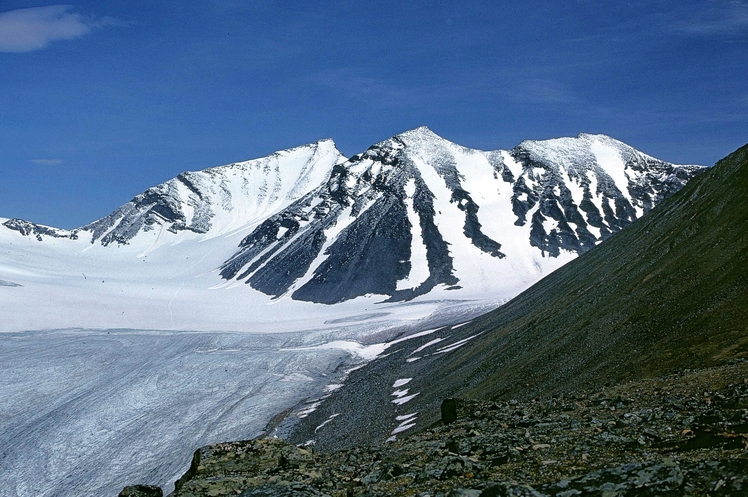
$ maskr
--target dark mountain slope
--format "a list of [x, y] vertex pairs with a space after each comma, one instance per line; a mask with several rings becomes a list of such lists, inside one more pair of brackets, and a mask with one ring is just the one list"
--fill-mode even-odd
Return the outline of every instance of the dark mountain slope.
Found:
[[[321, 449], [342, 448], [382, 441], [390, 435], [426, 427], [438, 419], [441, 400], [453, 397], [525, 399], [659, 375], [685, 368], [709, 366], [748, 355], [748, 145], [723, 160], [643, 218], [574, 261], [562, 267], [502, 307], [454, 330], [442, 329], [430, 335], [397, 344], [388, 355], [351, 374], [345, 385], [299, 426], [291, 440], [297, 443], [313, 438]], [[406, 431], [394, 417], [419, 413]], [[408, 379], [406, 393], [393, 392], [396, 379]], [[319, 429], [320, 424], [337, 412], [340, 416]], [[414, 396], [401, 404], [398, 395]]]
[[573, 387], [649, 377], [685, 367], [703, 367], [748, 354], [748, 145], [721, 161], [671, 199], [597, 249], [557, 271], [502, 308], [477, 321], [474, 328], [491, 330], [451, 355], [441, 367], [449, 376], [464, 370], [464, 394], [483, 397], [520, 396], [555, 393]]

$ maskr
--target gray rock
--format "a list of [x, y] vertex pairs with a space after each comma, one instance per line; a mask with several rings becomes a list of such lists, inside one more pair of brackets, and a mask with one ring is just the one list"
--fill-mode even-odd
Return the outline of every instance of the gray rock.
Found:
[[161, 488], [156, 486], [146, 485], [134, 485], [132, 486], [127, 486], [119, 493], [119, 497], [163, 497], [163, 492]]

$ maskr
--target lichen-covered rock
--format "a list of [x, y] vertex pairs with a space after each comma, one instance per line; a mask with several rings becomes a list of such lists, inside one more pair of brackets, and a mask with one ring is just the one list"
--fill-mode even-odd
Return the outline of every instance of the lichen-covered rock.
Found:
[[277, 484], [275, 485], [268, 485], [246, 490], [240, 494], [240, 497], [329, 497], [329, 494], [324, 493], [308, 485], [300, 484], [281, 485]]
[[119, 497], [163, 497], [163, 492], [161, 488], [156, 486], [146, 485], [135, 485], [133, 486], [127, 486], [119, 493]]

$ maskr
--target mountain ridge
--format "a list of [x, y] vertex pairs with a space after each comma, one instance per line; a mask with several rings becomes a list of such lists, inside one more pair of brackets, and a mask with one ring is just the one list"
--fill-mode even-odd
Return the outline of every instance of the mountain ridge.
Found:
[[[506, 258], [502, 245], [522, 243], [515, 258], [526, 256], [525, 236], [530, 246], [541, 250], [534, 264], [549, 269], [558, 266], [543, 259], [561, 257], [563, 252], [582, 253], [650, 210], [652, 206], [681, 187], [700, 169], [696, 166], [676, 166], [652, 158], [604, 135], [583, 135], [579, 138], [526, 142], [512, 150], [482, 151], [469, 149], [442, 138], [423, 126], [384, 140], [333, 168], [329, 182], [266, 222], [241, 242], [240, 251], [222, 266], [221, 277], [245, 281], [253, 288], [276, 297], [291, 293], [292, 298], [330, 304], [368, 294], [384, 294], [394, 301], [412, 299], [441, 285], [446, 289], [456, 287], [461, 278], [450, 253], [470, 254], [467, 271], [486, 274], [476, 267], [490, 264], [500, 274], [508, 269], [482, 257]], [[355, 240], [373, 223], [372, 212], [377, 220], [376, 229], [383, 240], [355, 247], [347, 241], [347, 234], [353, 231]], [[511, 211], [516, 219], [499, 229], [491, 228]], [[269, 266], [265, 262], [273, 257], [292, 262]], [[318, 257], [329, 249], [330, 257], [320, 262]], [[565, 146], [565, 153], [556, 153], [558, 143]], [[412, 257], [417, 251], [422, 260], [418, 261]], [[492, 208], [488, 216], [479, 211]]]
[[[0, 242], [8, 255], [0, 268], [0, 279], [21, 284], [6, 303], [13, 308], [15, 331], [27, 324], [72, 327], [184, 328], [241, 331], [249, 327], [242, 308], [271, 317], [266, 305], [294, 308], [293, 302], [330, 305], [348, 302], [364, 316], [370, 304], [394, 304], [426, 297], [435, 301], [501, 303], [634, 221], [705, 168], [697, 166], [679, 166], [652, 158], [602, 134], [523, 143], [511, 150], [480, 151], [464, 147], [421, 127], [395, 135], [345, 159], [330, 139], [281, 151], [267, 157], [185, 173], [141, 193], [109, 215], [76, 230], [67, 231], [15, 219], [2, 222]], [[36, 309], [40, 305], [33, 294], [51, 295], [40, 311], [26, 317], [18, 308]], [[94, 275], [107, 286], [93, 288], [82, 275]], [[69, 305], [86, 310], [86, 317], [71, 315]], [[331, 308], [321, 322], [340, 319]], [[198, 316], [193, 301], [201, 302], [202, 312]], [[233, 304], [230, 312], [221, 309], [225, 301]], [[134, 316], [132, 309], [150, 309]]]

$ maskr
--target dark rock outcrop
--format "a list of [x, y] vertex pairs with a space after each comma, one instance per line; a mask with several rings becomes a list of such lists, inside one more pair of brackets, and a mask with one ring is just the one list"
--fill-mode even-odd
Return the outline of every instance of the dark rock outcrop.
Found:
[[33, 236], [39, 241], [43, 241], [43, 237], [46, 236], [54, 238], [65, 238], [75, 240], [78, 238], [78, 230], [69, 231], [60, 229], [37, 224], [21, 219], [13, 218], [2, 224], [7, 228], [16, 231], [25, 236]]
[[135, 485], [133, 486], [127, 486], [120, 492], [118, 497], [163, 497], [163, 492], [161, 488], [156, 486], [144, 485]]

